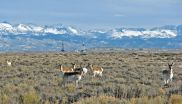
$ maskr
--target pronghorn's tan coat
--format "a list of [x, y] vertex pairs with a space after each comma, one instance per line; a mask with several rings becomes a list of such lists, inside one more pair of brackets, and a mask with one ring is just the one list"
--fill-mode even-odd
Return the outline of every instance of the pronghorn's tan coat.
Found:
[[88, 64], [87, 68], [88, 68], [92, 71], [93, 75], [94, 78], [96, 74], [102, 76], [103, 70], [103, 68], [98, 66], [93, 66], [92, 64]]
[[72, 64], [72, 67], [63, 67], [62, 63], [60, 66], [59, 64], [59, 70], [63, 72], [63, 73], [68, 72], [73, 72], [74, 70], [74, 68], [76, 68], [75, 64]]

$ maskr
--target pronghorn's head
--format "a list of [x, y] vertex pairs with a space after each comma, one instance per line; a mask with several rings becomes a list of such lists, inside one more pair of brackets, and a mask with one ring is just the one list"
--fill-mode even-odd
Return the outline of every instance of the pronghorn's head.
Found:
[[74, 72], [79, 72], [81, 75], [85, 73], [84, 72], [83, 68], [75, 68]]
[[88, 66], [92, 66], [92, 64], [90, 63], [88, 63]]
[[76, 64], [75, 63], [71, 63], [73, 69], [77, 68], [76, 67]]
[[62, 64], [59, 64], [58, 67], [61, 68], [62, 66]]
[[[81, 68], [85, 68], [89, 66], [88, 65], [81, 62], [80, 65]], [[89, 63], [88, 62], [88, 64], [89, 64]]]
[[81, 75], [84, 75], [84, 71], [82, 67], [80, 71]]
[[170, 65], [168, 62], [168, 66], [171, 71], [173, 65], [174, 65], [173, 61]]
[[82, 65], [83, 63], [81, 61], [80, 66], [80, 67], [84, 67]]
[[93, 67], [92, 66], [92, 64], [88, 63], [87, 66], [89, 68]]
[[88, 64], [86, 67], [87, 69], [92, 70], [93, 70], [93, 64], [89, 63]]

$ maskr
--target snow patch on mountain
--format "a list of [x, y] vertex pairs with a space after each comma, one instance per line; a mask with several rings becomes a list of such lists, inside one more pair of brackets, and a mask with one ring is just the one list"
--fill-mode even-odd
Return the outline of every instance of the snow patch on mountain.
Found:
[[112, 38], [115, 39], [121, 38], [125, 36], [128, 37], [135, 37], [150, 38], [172, 38], [177, 36], [176, 31], [168, 30], [141, 30], [143, 31], [131, 30], [126, 29], [118, 30], [115, 29], [110, 32], [112, 33], [110, 33]]
[[58, 30], [55, 28], [47, 28], [43, 31], [46, 33], [59, 34], [65, 34], [67, 32], [64, 30]]
[[40, 33], [44, 32], [44, 28], [40, 26], [33, 26], [32, 28], [32, 32], [33, 30], [34, 32], [37, 33], [39, 32]]
[[16, 28], [17, 32], [25, 33], [28, 32], [32, 31], [31, 27], [27, 25], [21, 24], [19, 24]]
[[78, 31], [75, 29], [71, 27], [68, 27], [69, 30], [74, 34], [78, 34]]
[[0, 30], [3, 30], [8, 31], [14, 28], [9, 24], [5, 23], [0, 23]]

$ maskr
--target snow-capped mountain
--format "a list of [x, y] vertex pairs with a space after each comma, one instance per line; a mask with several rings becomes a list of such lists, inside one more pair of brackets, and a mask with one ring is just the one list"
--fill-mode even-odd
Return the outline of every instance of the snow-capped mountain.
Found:
[[[133, 37], [150, 38], [167, 38], [176, 37], [177, 33], [177, 27], [175, 26], [165, 26], [161, 27], [149, 29], [139, 28], [124, 28], [114, 29], [106, 31], [102, 31], [98, 30], [99, 31], [92, 30], [84, 32], [85, 37], [86, 36], [91, 36], [95, 37], [95, 34], [106, 34], [107, 36], [115, 39], [125, 37], [123, 36], [129, 37]], [[16, 35], [25, 34], [37, 35], [37, 34], [41, 35], [52, 34], [59, 34], [59, 35], [63, 34], [67, 34], [72, 35], [70, 34], [79, 35], [83, 34], [84, 33], [80, 31], [74, 28], [69, 26], [59, 25], [48, 26], [44, 26], [29, 24], [22, 24], [12, 25], [8, 23], [0, 23], [0, 27], [1, 35], [5, 34], [4, 33], [8, 34], [9, 33]]]
[[68, 26], [68, 27], [62, 25], [46, 26], [37, 25], [31, 24], [22, 24], [12, 25], [8, 23], [0, 23], [0, 28], [1, 34], [6, 33], [10, 33], [15, 35], [22, 34], [30, 34], [31, 32], [31, 35], [37, 35], [37, 34], [41, 35], [50, 34], [48, 33], [53, 34], [78, 34], [78, 31], [72, 27]]
[[2, 22], [1, 24], [0, 22], [0, 47], [1, 51], [57, 51], [61, 50], [61, 46], [62, 42], [64, 42], [65, 48], [65, 50], [79, 50], [83, 43], [85, 44], [87, 48], [94, 47], [110, 47], [133, 48], [181, 48], [182, 46], [182, 25], [176, 26], [172, 25], [168, 25], [160, 27], [155, 27], [150, 29], [140, 28], [119, 28], [108, 30], [90, 30], [86, 31], [72, 27], [73, 26], [57, 25], [53, 25], [49, 26], [30, 24], [11, 24], [6, 22]]

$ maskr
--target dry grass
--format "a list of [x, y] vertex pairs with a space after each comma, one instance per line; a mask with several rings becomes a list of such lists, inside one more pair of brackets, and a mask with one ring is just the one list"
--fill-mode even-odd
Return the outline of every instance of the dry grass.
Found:
[[170, 104], [181, 104], [182, 102], [182, 96], [180, 95], [172, 95], [170, 98]]
[[136, 98], [132, 98], [129, 103], [130, 104], [165, 104], [167, 102], [166, 98], [163, 98], [163, 96], [157, 96], [153, 98], [151, 98], [144, 96], [146, 97]]
[[114, 97], [110, 96], [101, 95], [99, 96], [94, 96], [89, 98], [83, 99], [82, 99], [79, 101], [74, 104], [121, 104], [122, 103], [123, 104], [127, 102], [128, 101], [123, 101]]
[[[51, 103], [59, 104], [63, 104], [76, 103], [80, 104], [87, 103], [91, 103], [91, 101], [95, 101], [96, 104], [99, 103], [108, 104], [106, 103], [141, 104], [151, 104], [149, 103], [157, 104], [161, 104], [168, 103], [175, 104], [182, 103], [181, 99], [182, 91], [182, 64], [181, 66], [182, 58], [182, 53], [159, 53], [125, 52], [108, 52], [106, 53], [89, 53], [86, 55], [81, 55], [77, 53], [1, 53], [0, 56], [0, 103], [7, 104], [17, 103], [28, 104], [53, 104]], [[79, 83], [79, 87], [77, 89], [73, 83], [67, 83], [65, 87], [58, 86], [62, 82], [62, 78], [59, 70], [56, 69], [59, 64], [63, 64], [66, 66], [71, 66], [71, 63], [75, 63], [80, 66], [80, 62], [86, 64], [91, 63], [97, 66], [100, 66], [104, 68], [103, 77], [98, 77], [92, 78], [92, 74], [89, 70], [88, 72]], [[173, 61], [175, 62], [174, 69], [174, 79], [172, 83], [170, 83], [169, 87], [164, 87], [161, 78], [161, 70], [167, 68], [167, 63]], [[12, 66], [10, 67], [6, 65], [6, 60], [12, 61]]]

